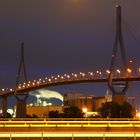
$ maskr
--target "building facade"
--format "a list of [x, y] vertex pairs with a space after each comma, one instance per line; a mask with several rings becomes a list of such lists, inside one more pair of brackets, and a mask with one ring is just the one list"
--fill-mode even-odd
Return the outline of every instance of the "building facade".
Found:
[[103, 103], [107, 102], [111, 102], [112, 100], [112, 95], [107, 91], [105, 95], [106, 96], [101, 96], [97, 97], [93, 95], [90, 95], [78, 93], [69, 93], [64, 95], [64, 106], [75, 106], [81, 109], [82, 110], [86, 110], [88, 112], [94, 112], [98, 110], [98, 108], [100, 108], [101, 107]]

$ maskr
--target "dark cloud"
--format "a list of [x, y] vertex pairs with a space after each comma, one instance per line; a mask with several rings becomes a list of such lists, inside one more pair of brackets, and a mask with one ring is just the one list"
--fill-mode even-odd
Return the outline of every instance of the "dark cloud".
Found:
[[[57, 73], [61, 73], [79, 71], [88, 71], [100, 69], [105, 69], [109, 67], [111, 53], [114, 41], [115, 31], [115, 0], [40, 0], [31, 0], [27, 1], [23, 0], [11, 0], [13, 1], [5, 0], [0, 0], [0, 70], [0, 87], [13, 86], [15, 83], [15, 77], [19, 61], [20, 44], [21, 40], [25, 42], [25, 49], [26, 63], [28, 71], [29, 79], [34, 79], [45, 76], [48, 74]], [[120, 1], [118, 0], [118, 3], [122, 4], [123, 12], [123, 17], [127, 23], [133, 26], [138, 33], [140, 33], [140, 17], [139, 10], [140, 0], [124, 0]], [[126, 46], [127, 53], [129, 57], [134, 59], [137, 66], [139, 65], [139, 51], [140, 47], [135, 41], [125, 26], [124, 24], [124, 38]]]

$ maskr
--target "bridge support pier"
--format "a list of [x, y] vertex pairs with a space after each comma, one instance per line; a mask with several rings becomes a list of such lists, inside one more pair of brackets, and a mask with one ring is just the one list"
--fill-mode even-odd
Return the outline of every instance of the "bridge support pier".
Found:
[[6, 100], [8, 100], [7, 97], [8, 96], [2, 96], [2, 111], [3, 117], [7, 117], [7, 107], [8, 101]]
[[20, 98], [16, 95], [17, 100], [16, 113], [16, 117], [19, 118], [26, 118], [27, 114], [26, 111], [27, 113], [26, 108], [26, 100], [28, 97], [28, 95], [23, 95], [21, 96], [25, 96], [25, 97], [21, 99], [22, 98]]

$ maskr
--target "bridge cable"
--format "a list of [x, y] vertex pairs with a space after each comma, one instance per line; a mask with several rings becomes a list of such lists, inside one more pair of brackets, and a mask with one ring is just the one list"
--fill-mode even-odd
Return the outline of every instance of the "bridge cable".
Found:
[[136, 42], [139, 47], [140, 45], [140, 33], [139, 33], [135, 30], [134, 26], [133, 26], [127, 22], [125, 21], [127, 20], [123, 19], [124, 27], [126, 27], [127, 30]]

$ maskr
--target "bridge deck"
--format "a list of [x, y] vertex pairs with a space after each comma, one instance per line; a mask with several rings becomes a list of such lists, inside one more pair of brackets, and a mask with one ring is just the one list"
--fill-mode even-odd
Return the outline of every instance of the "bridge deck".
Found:
[[[56, 80], [46, 81], [39, 81], [35, 83], [34, 82], [29, 84], [29, 83], [24, 84], [20, 86], [19, 85], [16, 92], [19, 93], [24, 93], [24, 92], [37, 90], [41, 88], [49, 87], [53, 86], [66, 85], [70, 84], [91, 83], [102, 82], [106, 82], [108, 81], [108, 77], [104, 77], [88, 78], [90, 77], [86, 78], [87, 77], [80, 79], [79, 78], [71, 79], [66, 79], [55, 81]], [[121, 77], [113, 77], [112, 81], [140, 81], [140, 76], [138, 75], [139, 76], [135, 76]], [[15, 91], [13, 90], [16, 88], [11, 89], [9, 88], [5, 88], [7, 89], [3, 89], [0, 91], [0, 95], [2, 96], [9, 95], [13, 95]]]

